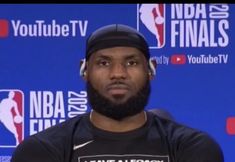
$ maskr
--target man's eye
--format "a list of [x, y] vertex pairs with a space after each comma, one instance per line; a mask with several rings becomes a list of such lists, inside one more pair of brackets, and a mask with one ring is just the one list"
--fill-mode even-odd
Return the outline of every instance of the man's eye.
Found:
[[105, 60], [102, 60], [97, 63], [101, 66], [108, 66], [109, 64], [109, 62]]
[[128, 67], [129, 66], [133, 66], [137, 65], [137, 61], [131, 60], [127, 62]]

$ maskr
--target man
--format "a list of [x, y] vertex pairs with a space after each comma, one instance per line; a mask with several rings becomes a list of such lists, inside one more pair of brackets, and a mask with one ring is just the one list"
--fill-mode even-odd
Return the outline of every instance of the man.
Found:
[[154, 76], [155, 70], [153, 65], [149, 59], [150, 57], [148, 45], [143, 35], [131, 27], [119, 24], [113, 24], [101, 28], [95, 31], [87, 40], [86, 53], [86, 61], [83, 61], [82, 66], [81, 73], [87, 84], [88, 99], [92, 108], [92, 112], [68, 120], [61, 124], [49, 128], [24, 140], [17, 148], [12, 157], [12, 162], [223, 162], [223, 155], [219, 146], [211, 137], [204, 133], [160, 117], [144, 110], [147, 103], [150, 92], [150, 81]]

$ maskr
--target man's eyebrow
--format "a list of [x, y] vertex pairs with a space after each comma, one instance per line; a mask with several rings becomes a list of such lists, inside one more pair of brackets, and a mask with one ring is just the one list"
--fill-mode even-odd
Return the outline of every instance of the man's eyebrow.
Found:
[[129, 54], [124, 58], [129, 59], [136, 59], [134, 58], [138, 59], [142, 57], [138, 54], [134, 53], [133, 54]]
[[[140, 59], [141, 58], [142, 59], [141, 55], [144, 55], [140, 53], [136, 53], [134, 52], [132, 53], [123, 53], [124, 57], [124, 59]], [[112, 59], [112, 56], [107, 55], [102, 53], [97, 53], [96, 59]]]
[[110, 59], [110, 56], [107, 56], [102, 54], [98, 54], [96, 58], [97, 59]]

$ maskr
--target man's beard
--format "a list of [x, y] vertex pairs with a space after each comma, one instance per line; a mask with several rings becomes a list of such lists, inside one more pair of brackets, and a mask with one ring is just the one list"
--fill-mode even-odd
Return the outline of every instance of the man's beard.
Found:
[[121, 103], [117, 103], [113, 102], [102, 95], [90, 84], [92, 83], [87, 82], [87, 85], [88, 99], [93, 110], [105, 116], [119, 121], [129, 116], [132, 116], [137, 114], [144, 110], [145, 106], [147, 105], [150, 93], [150, 85], [149, 80], [146, 80], [146, 82], [144, 86], [133, 96], [128, 99], [127, 100], [127, 101]]

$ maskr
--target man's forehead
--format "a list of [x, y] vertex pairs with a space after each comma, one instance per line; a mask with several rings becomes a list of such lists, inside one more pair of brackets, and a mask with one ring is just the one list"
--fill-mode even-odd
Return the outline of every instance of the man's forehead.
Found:
[[112, 24], [100, 28], [95, 31], [88, 37], [86, 47], [86, 59], [88, 60], [91, 55], [96, 51], [100, 50], [101, 49], [114, 47], [121, 46], [134, 47], [142, 51], [147, 59], [149, 58], [149, 49], [148, 44], [144, 36], [138, 31], [134, 28], [121, 24]]
[[91, 55], [91, 58], [115, 58], [113, 59], [118, 58], [141, 58], [145, 59], [145, 57], [143, 53], [139, 50], [135, 48], [129, 47], [113, 47], [115, 48], [111, 48], [99, 50], [95, 52]]

